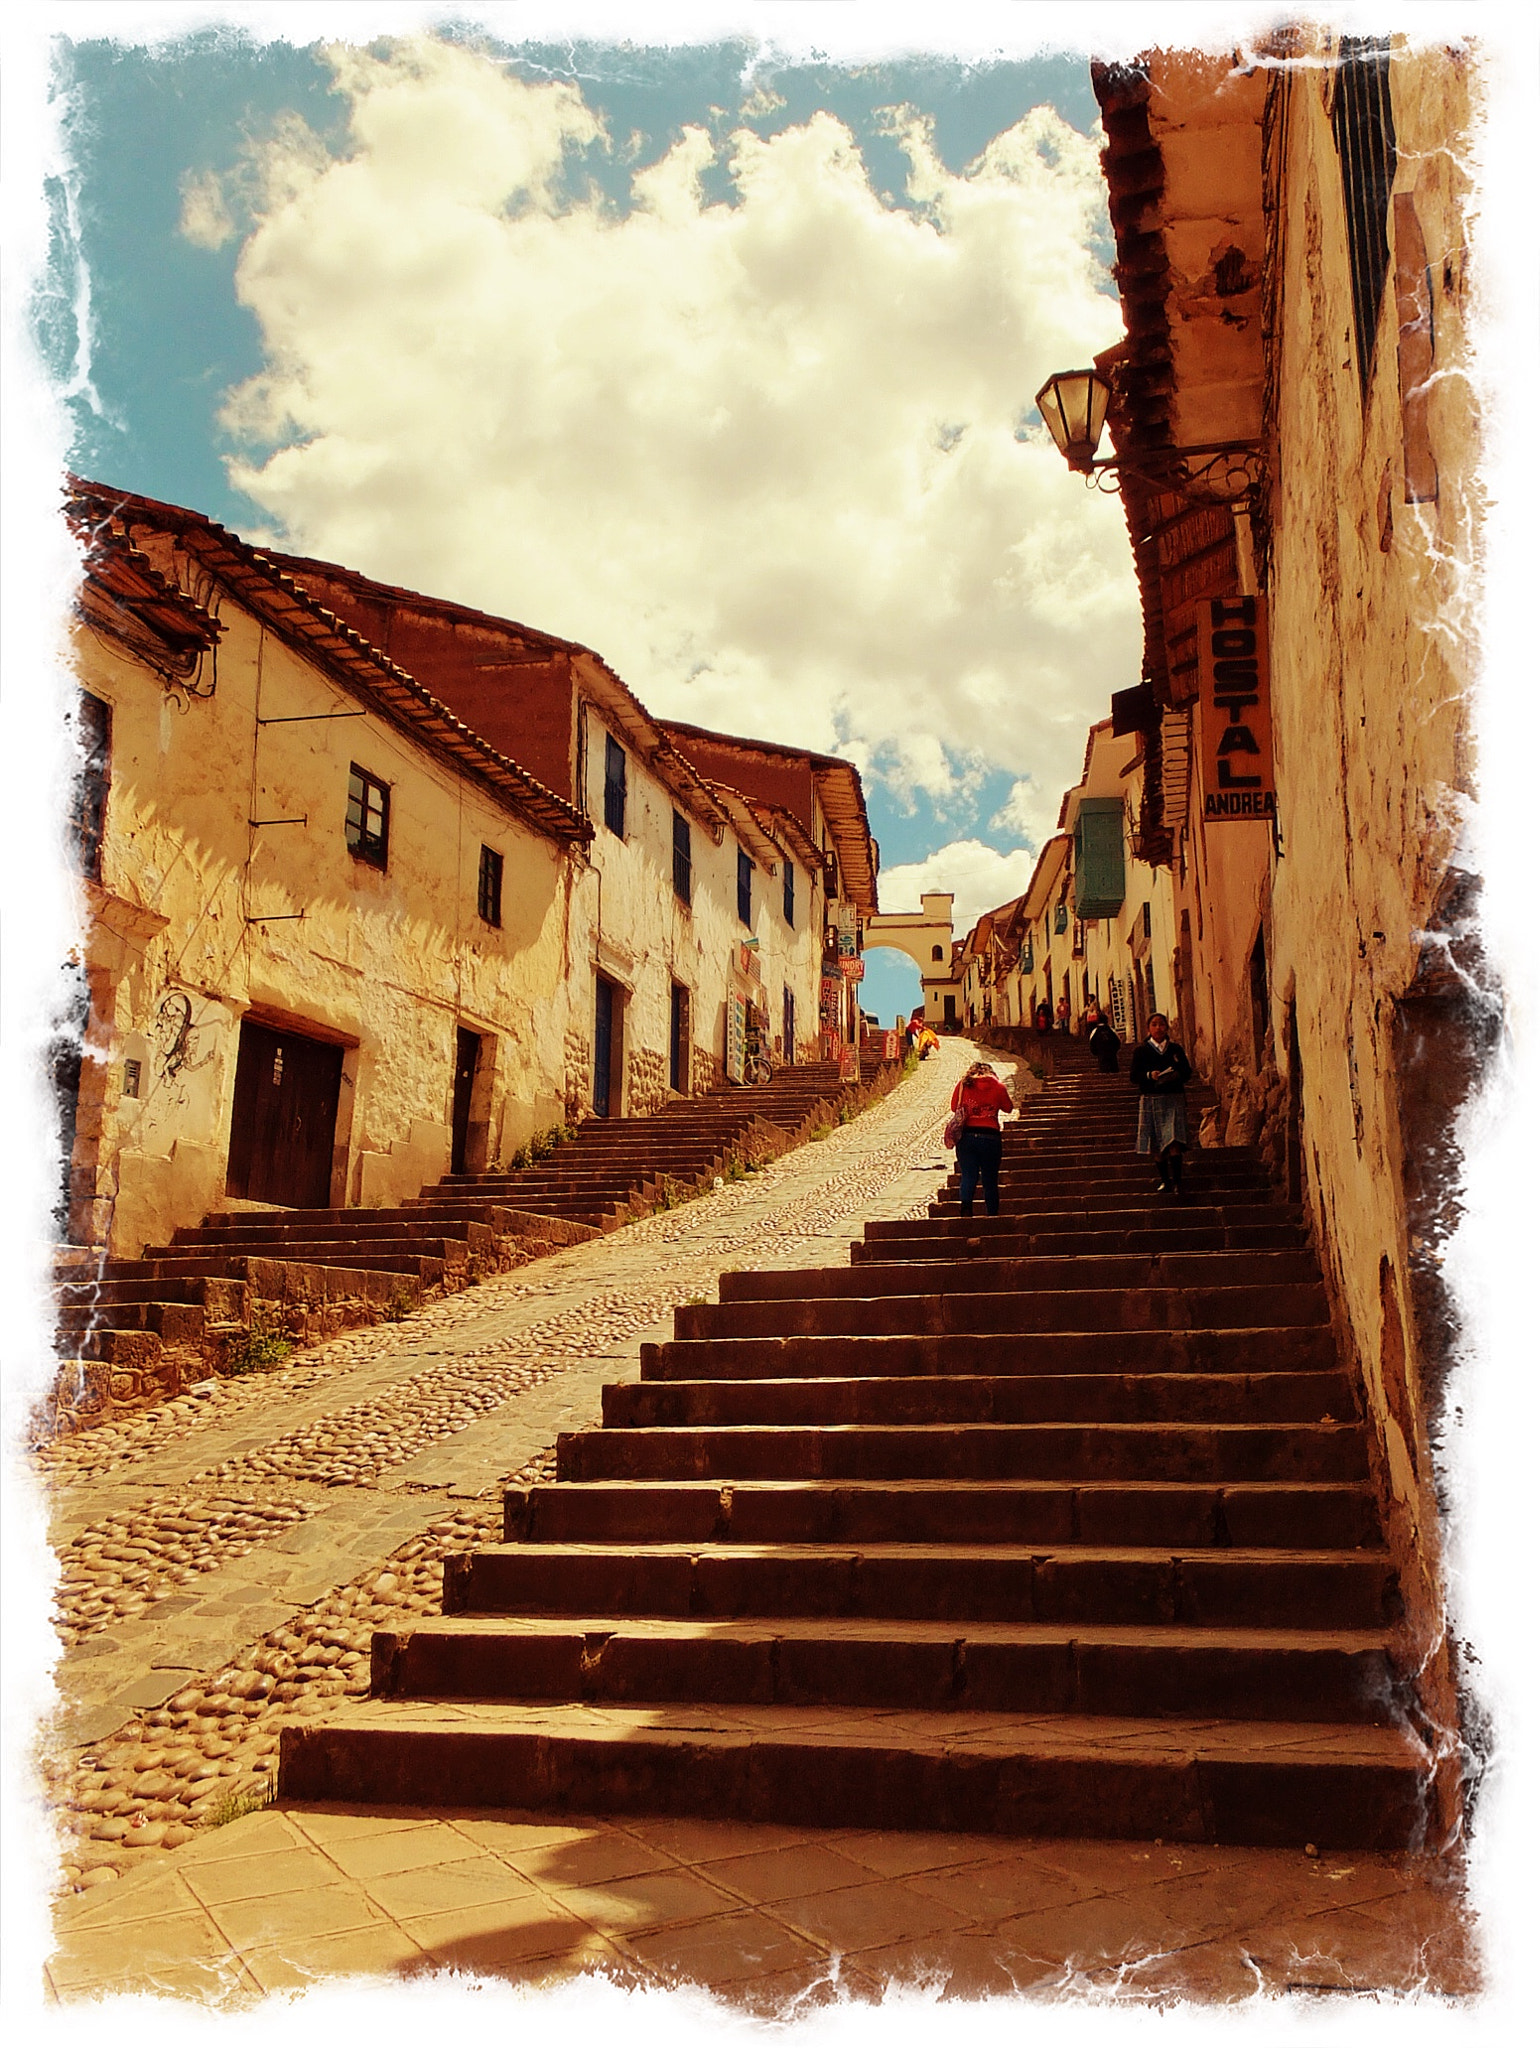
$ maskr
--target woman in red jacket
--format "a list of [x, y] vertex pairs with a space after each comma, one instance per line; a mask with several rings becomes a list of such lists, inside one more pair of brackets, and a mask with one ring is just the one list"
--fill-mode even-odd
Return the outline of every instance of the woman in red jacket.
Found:
[[998, 1176], [1003, 1147], [999, 1119], [1002, 1112], [1010, 1113], [1014, 1107], [1011, 1097], [988, 1062], [977, 1061], [966, 1071], [951, 1098], [951, 1109], [963, 1116], [963, 1127], [957, 1138], [956, 1150], [959, 1172], [960, 1214], [969, 1218], [976, 1186], [982, 1179], [986, 1214], [994, 1217], [999, 1211]]

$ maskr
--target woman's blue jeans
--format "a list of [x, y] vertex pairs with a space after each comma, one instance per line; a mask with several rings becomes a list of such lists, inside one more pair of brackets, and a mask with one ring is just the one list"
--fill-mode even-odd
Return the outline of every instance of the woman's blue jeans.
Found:
[[982, 1182], [986, 1214], [993, 1216], [999, 1212], [998, 1176], [1002, 1153], [1002, 1137], [998, 1130], [966, 1128], [959, 1134], [956, 1148], [959, 1172], [960, 1213], [965, 1217], [970, 1216], [976, 1187]]

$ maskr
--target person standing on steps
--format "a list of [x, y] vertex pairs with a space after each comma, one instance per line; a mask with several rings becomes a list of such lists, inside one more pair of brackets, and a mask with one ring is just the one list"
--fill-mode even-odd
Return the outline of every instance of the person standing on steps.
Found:
[[1003, 1145], [999, 1117], [1014, 1110], [1012, 1098], [988, 1062], [976, 1061], [965, 1073], [951, 1097], [951, 1109], [964, 1119], [955, 1145], [959, 1172], [960, 1215], [970, 1218], [976, 1186], [982, 1181], [986, 1215], [995, 1216], [999, 1210], [998, 1179]]
[[1121, 1041], [1107, 1018], [1098, 1012], [1087, 1033], [1087, 1044], [1096, 1059], [1100, 1071], [1104, 1073], [1115, 1073], [1118, 1069], [1118, 1058]]
[[1182, 1156], [1188, 1140], [1184, 1090], [1192, 1072], [1185, 1051], [1169, 1037], [1167, 1018], [1157, 1011], [1148, 1021], [1146, 1038], [1133, 1054], [1129, 1078], [1140, 1096], [1136, 1146], [1140, 1155], [1157, 1154], [1158, 1191], [1181, 1195]]
[[1058, 1032], [1068, 1034], [1071, 1030], [1071, 1009], [1068, 997], [1060, 995], [1055, 1010], [1055, 1027]]

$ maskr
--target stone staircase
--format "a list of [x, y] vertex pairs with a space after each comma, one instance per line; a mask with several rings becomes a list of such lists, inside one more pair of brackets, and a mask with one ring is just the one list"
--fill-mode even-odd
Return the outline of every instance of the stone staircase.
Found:
[[561, 1438], [556, 1482], [508, 1492], [503, 1543], [448, 1562], [443, 1615], [375, 1636], [372, 1697], [326, 1722], [283, 1731], [279, 1788], [283, 1798], [732, 1816], [767, 1821], [1393, 1850], [1417, 1844], [1426, 1823], [1432, 1763], [1404, 1714], [1396, 1658], [1399, 1597], [1368, 1480], [1365, 1442], [1300, 1214], [1276, 1199], [1246, 1153], [1194, 1159], [1184, 1200], [1156, 1195], [1149, 1166], [1132, 1159], [1133, 1091], [1068, 1058], [1007, 1133], [1001, 1216], [964, 1223], [937, 1201], [929, 1218], [870, 1225], [848, 1268], [723, 1274], [720, 1305], [678, 1309], [673, 1342], [644, 1348], [640, 1382], [605, 1389], [602, 1428]]
[[[854, 1096], [830, 1062], [784, 1068], [758, 1088], [728, 1088], [677, 1102], [651, 1117], [589, 1121], [542, 1165], [511, 1174], [446, 1177], [400, 1207], [367, 1209], [247, 1209], [215, 1213], [130, 1260], [64, 1247], [56, 1260], [57, 1330], [61, 1354], [136, 1380], [142, 1392], [175, 1392], [179, 1365], [198, 1373], [216, 1363], [221, 1342], [251, 1326], [256, 1303], [272, 1304], [292, 1333], [311, 1341], [354, 1323], [407, 1312], [432, 1293], [456, 1291], [481, 1274], [614, 1229], [668, 1200], [698, 1190], [739, 1156], [767, 1159], [802, 1139], [820, 1118], [832, 1122], [842, 1098]], [[863, 1088], [876, 1081], [883, 1063], [867, 1059], [862, 1068]]]

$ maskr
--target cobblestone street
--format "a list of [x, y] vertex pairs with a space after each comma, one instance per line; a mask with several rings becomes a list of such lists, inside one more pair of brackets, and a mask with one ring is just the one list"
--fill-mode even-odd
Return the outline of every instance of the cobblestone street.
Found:
[[640, 1343], [668, 1335], [675, 1306], [716, 1298], [717, 1274], [731, 1268], [844, 1263], [847, 1243], [871, 1216], [901, 1216], [922, 1207], [944, 1165], [938, 1131], [965, 1048], [954, 1042], [870, 1112], [762, 1170], [600, 1241], [576, 1247], [434, 1305], [402, 1323], [347, 1334], [260, 1375], [213, 1382], [140, 1418], [86, 1432], [38, 1454], [63, 1574], [59, 1588], [62, 1714], [46, 1777], [65, 1825], [64, 1876], [70, 1887], [104, 1885], [155, 1850], [188, 1842], [199, 1825], [264, 1796], [283, 1720], [316, 1713], [339, 1694], [367, 1690], [370, 1631], [404, 1612], [437, 1610], [445, 1554], [490, 1540], [500, 1522], [503, 1483], [544, 1473], [559, 1432], [597, 1419], [602, 1383], [637, 1377]]
[[38, 1455], [60, 1557], [61, 1713], [42, 1762], [61, 1827], [62, 1888], [45, 1988], [58, 1999], [150, 1990], [236, 2005], [339, 1975], [463, 1971], [546, 1987], [595, 1968], [622, 1984], [696, 1984], [757, 2011], [803, 2010], [839, 1998], [877, 1999], [895, 1978], [969, 1995], [1107, 1989], [1139, 2001], [1365, 1988], [1468, 1994], [1476, 1972], [1449, 1871], [1416, 1858], [1111, 1842], [1028, 1841], [685, 1821], [390, 1811], [372, 1814], [270, 1802], [279, 1728], [367, 1690], [371, 1630], [439, 1607], [444, 1557], [497, 1538], [504, 1482], [551, 1471], [557, 1432], [594, 1422], [604, 1382], [637, 1378], [640, 1344], [667, 1336], [674, 1307], [715, 1298], [722, 1270], [839, 1264], [867, 1219], [920, 1214], [945, 1166], [938, 1135], [949, 1091], [970, 1050], [954, 1040], [872, 1111], [759, 1172], [625, 1230], [449, 1299], [401, 1323], [341, 1337], [260, 1376], [210, 1383], [162, 1410], [70, 1440]]

